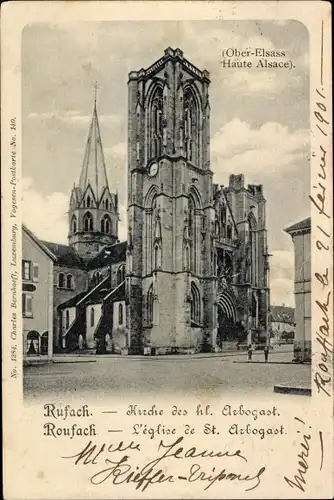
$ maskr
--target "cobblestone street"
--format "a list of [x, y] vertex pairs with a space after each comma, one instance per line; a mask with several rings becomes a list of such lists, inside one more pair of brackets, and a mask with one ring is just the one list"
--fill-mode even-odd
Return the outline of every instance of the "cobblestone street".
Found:
[[188, 396], [201, 396], [203, 392], [212, 397], [234, 393], [250, 393], [254, 394], [273, 393], [274, 384], [285, 384], [289, 383], [307, 385], [311, 382], [311, 365], [297, 365], [290, 363], [292, 356], [291, 348], [286, 350], [277, 347], [269, 354], [269, 363], [265, 363], [262, 351], [254, 353], [252, 362], [248, 362], [246, 353], [213, 357], [161, 357], [157, 358], [105, 357], [56, 358], [56, 363], [26, 367], [24, 375], [24, 394], [29, 399], [49, 398], [60, 400], [70, 397], [101, 397], [115, 393], [127, 395], [134, 393], [148, 393], [158, 395], [176, 393], [183, 393]]

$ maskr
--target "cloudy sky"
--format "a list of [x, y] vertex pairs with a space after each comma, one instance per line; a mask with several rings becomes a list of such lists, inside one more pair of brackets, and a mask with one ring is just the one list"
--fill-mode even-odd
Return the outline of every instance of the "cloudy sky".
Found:
[[[31, 24], [24, 29], [22, 40], [23, 197], [24, 221], [39, 237], [62, 243], [67, 243], [67, 214], [70, 191], [74, 183], [78, 181], [93, 103], [93, 81], [99, 81], [98, 108], [102, 138], [111, 190], [119, 190], [121, 209], [120, 239], [126, 236], [126, 211], [127, 73], [148, 66], [162, 55], [166, 47], [181, 47], [186, 58], [202, 69], [208, 69], [211, 77], [210, 97], [211, 107], [211, 160], [215, 183], [227, 184], [229, 174], [245, 173], [246, 182], [263, 184], [267, 201], [267, 219], [269, 246], [271, 256], [271, 287], [273, 304], [293, 305], [293, 249], [291, 239], [282, 229], [310, 214], [308, 199], [310, 176], [309, 151], [309, 101], [308, 34], [306, 28], [298, 22], [230, 21], [198, 21], [194, 22], [118, 22], [63, 24]], [[229, 47], [240, 49], [255, 48], [284, 51], [295, 66], [291, 71], [284, 69], [226, 69], [221, 66], [221, 50]]]

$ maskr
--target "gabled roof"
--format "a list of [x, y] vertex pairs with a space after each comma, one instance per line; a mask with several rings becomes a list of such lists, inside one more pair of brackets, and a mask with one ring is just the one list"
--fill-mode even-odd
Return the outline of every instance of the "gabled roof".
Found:
[[280, 322], [284, 323], [293, 324], [295, 323], [295, 312], [294, 308], [283, 306], [271, 306], [271, 320], [274, 322]]
[[103, 267], [111, 264], [124, 262], [126, 260], [126, 256], [127, 242], [123, 241], [112, 245], [107, 246], [96, 256], [91, 259], [88, 263], [89, 268], [91, 269]]
[[292, 225], [285, 229], [285, 232], [292, 234], [297, 232], [300, 231], [311, 229], [311, 217], [309, 217]]
[[88, 185], [90, 185], [97, 201], [99, 201], [102, 193], [105, 187], [108, 187], [107, 175], [100, 130], [96, 105], [96, 101], [95, 99], [92, 118], [89, 130], [85, 152], [79, 182], [79, 187], [83, 194], [86, 190]]
[[73, 248], [69, 246], [61, 244], [46, 241], [42, 241], [42, 244], [49, 249], [50, 252], [56, 257], [56, 261], [59, 265], [63, 265], [77, 267], [81, 267], [79, 268], [85, 267], [85, 262]]
[[24, 225], [26, 224], [22, 224], [22, 231], [28, 235], [37, 245], [46, 255], [54, 261], [58, 260], [57, 259], [56, 255], [52, 252], [52, 250], [47, 247], [43, 241], [39, 240], [37, 236]]

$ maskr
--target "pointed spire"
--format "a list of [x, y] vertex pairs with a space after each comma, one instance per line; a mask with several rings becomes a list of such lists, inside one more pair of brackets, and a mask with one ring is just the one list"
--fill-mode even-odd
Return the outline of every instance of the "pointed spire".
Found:
[[105, 187], [108, 187], [108, 183], [100, 130], [97, 111], [97, 96], [98, 86], [97, 82], [93, 85], [94, 91], [94, 104], [92, 118], [89, 130], [84, 157], [79, 182], [79, 187], [83, 195], [89, 183], [93, 191], [95, 197], [98, 202]]

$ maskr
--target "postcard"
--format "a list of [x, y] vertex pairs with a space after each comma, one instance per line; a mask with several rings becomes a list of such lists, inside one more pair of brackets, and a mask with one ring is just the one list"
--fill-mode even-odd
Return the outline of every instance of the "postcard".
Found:
[[4, 497], [9, 500], [108, 499], [250, 499], [333, 498], [333, 293], [331, 7], [327, 2], [193, 2], [187, 1], [61, 2], [16, 1], [2, 5], [2, 276]]

